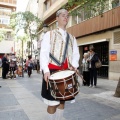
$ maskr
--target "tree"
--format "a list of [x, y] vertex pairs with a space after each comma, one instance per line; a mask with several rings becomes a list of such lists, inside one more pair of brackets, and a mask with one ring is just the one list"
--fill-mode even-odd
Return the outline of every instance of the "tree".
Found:
[[116, 88], [116, 90], [114, 96], [115, 97], [119, 97], [120, 99], [120, 77]]
[[0, 31], [0, 42], [5, 39], [5, 32], [4, 31]]
[[25, 40], [26, 42], [28, 38], [27, 34], [23, 34], [16, 37], [18, 38], [15, 39], [20, 40], [21, 40], [22, 46], [22, 77], [24, 77], [23, 66], [23, 47]]
[[11, 15], [10, 24], [10, 25], [16, 32], [16, 34], [19, 30], [24, 29], [24, 32], [29, 35], [29, 38], [31, 42], [31, 56], [32, 54], [32, 40], [36, 38], [37, 38], [37, 31], [39, 27], [42, 23], [42, 21], [36, 16], [30, 12], [28, 11], [24, 12], [21, 12], [15, 13]]

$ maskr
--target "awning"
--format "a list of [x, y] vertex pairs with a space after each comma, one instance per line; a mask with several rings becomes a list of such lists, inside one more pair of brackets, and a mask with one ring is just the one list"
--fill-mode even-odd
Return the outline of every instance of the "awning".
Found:
[[100, 39], [102, 40], [97, 40], [89, 42], [81, 43], [77, 45], [80, 46], [92, 44], [102, 42], [109, 41], [109, 39]]

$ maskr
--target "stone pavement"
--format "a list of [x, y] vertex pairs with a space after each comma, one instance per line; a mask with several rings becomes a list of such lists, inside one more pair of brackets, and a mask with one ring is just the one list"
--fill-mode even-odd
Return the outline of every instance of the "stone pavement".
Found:
[[[47, 106], [42, 102], [41, 94], [40, 96], [41, 90], [42, 76], [41, 74], [37, 74], [35, 70], [30, 78], [28, 78], [26, 73], [23, 78], [18, 76], [16, 80], [12, 79], [8, 79], [4, 80], [0, 77], [0, 85], [2, 86], [0, 89], [0, 120], [45, 120], [46, 116], [46, 110]], [[61, 120], [120, 120], [120, 98], [117, 98], [113, 97], [118, 81], [109, 80], [103, 79], [98, 79], [98, 84], [97, 88], [90, 88], [85, 86], [81, 86], [80, 88], [80, 92], [76, 97], [76, 102], [74, 103], [66, 102], [65, 110], [63, 116], [65, 117]]]

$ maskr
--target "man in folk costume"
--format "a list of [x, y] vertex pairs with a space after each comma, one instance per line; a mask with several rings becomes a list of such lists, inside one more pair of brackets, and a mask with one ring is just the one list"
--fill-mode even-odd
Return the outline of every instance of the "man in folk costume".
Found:
[[51, 73], [56, 71], [64, 69], [64, 70], [69, 68], [71, 70], [77, 70], [79, 63], [78, 62], [80, 57], [78, 49], [77, 44], [75, 37], [70, 34], [68, 34], [66, 30], [66, 26], [68, 22], [69, 18], [68, 11], [64, 9], [61, 9], [57, 11], [56, 15], [56, 19], [58, 23], [58, 28], [51, 31], [48, 31], [44, 36], [41, 44], [40, 59], [40, 65], [43, 72], [44, 78], [43, 77], [42, 90], [41, 95], [42, 95], [44, 103], [45, 103], [48, 105], [47, 110], [48, 114], [48, 118], [46, 119], [53, 120], [61, 120], [62, 118], [63, 113], [64, 109], [65, 101], [61, 101], [55, 100], [55, 98], [51, 96], [49, 84], [47, 89], [47, 83]]

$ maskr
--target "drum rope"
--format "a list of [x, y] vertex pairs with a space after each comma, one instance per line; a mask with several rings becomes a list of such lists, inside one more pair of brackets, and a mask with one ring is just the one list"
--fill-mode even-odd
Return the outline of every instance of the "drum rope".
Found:
[[69, 66], [72, 67], [72, 68], [81, 79], [85, 82], [86, 82], [83, 78], [83, 77], [77, 69], [75, 69], [69, 62]]
[[[74, 98], [74, 94], [67, 88], [67, 84], [65, 80], [64, 78], [64, 81], [65, 89], [69, 90], [67, 92], [69, 92]], [[66, 92], [66, 91], [65, 90], [64, 97]]]
[[[75, 79], [74, 78], [72, 74], [72, 76], [73, 86], [75, 85]], [[74, 94], [74, 89], [76, 88], [73, 87], [73, 92]]]

